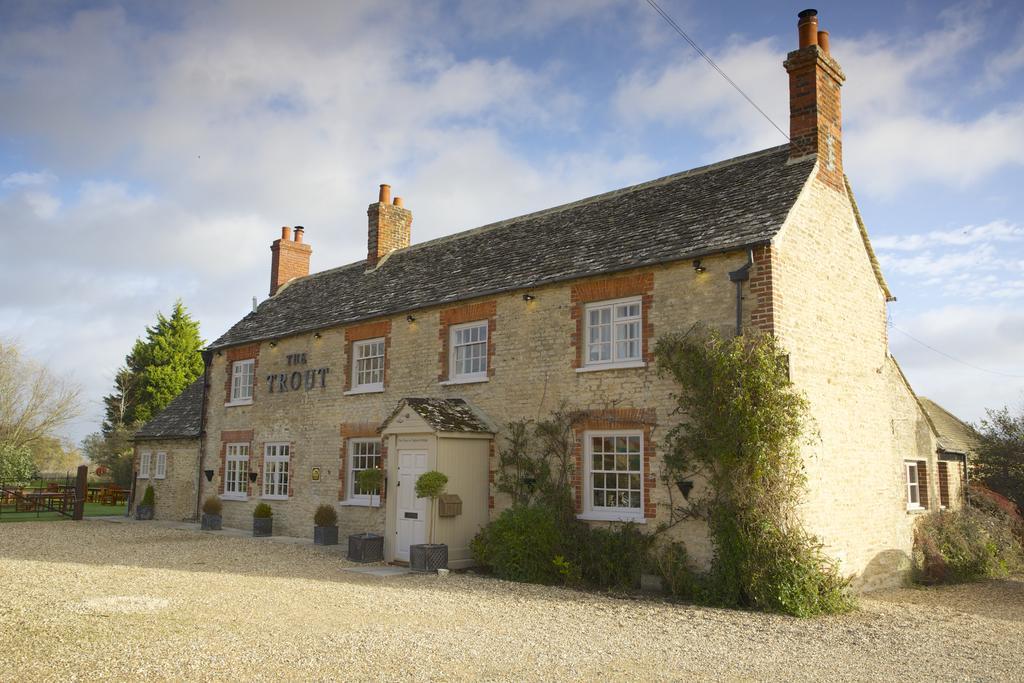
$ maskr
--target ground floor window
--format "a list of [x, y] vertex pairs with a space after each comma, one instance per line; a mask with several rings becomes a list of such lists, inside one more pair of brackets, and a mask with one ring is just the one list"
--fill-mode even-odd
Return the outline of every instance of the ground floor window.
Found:
[[349, 502], [365, 504], [370, 504], [375, 497], [380, 495], [379, 489], [367, 490], [360, 487], [357, 480], [358, 473], [364, 470], [381, 467], [381, 441], [377, 439], [349, 439], [348, 446], [349, 451], [348, 494]]
[[589, 512], [619, 517], [643, 517], [643, 444], [642, 433], [638, 431], [619, 432], [585, 432], [586, 453], [584, 458], [587, 484], [586, 507]]
[[287, 499], [289, 491], [290, 444], [285, 443], [269, 443], [265, 445], [264, 460], [263, 498], [276, 498]]
[[224, 498], [245, 498], [248, 494], [249, 444], [245, 443], [227, 444], [225, 463]]
[[905, 464], [907, 495], [907, 509], [922, 509], [921, 496], [921, 490], [920, 463], [913, 461], [906, 461]]

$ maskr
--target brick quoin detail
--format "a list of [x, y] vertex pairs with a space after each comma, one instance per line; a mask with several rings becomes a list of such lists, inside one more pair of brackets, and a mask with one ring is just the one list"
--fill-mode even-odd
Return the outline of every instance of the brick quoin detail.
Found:
[[751, 308], [750, 319], [752, 328], [770, 334], [775, 334], [778, 309], [778, 303], [773, 284], [773, 270], [777, 259], [773, 248], [769, 245], [760, 247], [754, 249], [754, 268], [749, 280], [748, 287]]
[[941, 507], [948, 508], [950, 503], [949, 484], [948, 463], [943, 461], [937, 462], [938, 472], [939, 498]]
[[439, 337], [440, 347], [439, 362], [440, 368], [438, 380], [442, 382], [451, 379], [449, 374], [450, 338], [450, 326], [486, 320], [488, 324], [487, 345], [487, 377], [494, 377], [494, 332], [496, 328], [496, 301], [491, 300], [483, 302], [474, 303], [447, 309], [440, 311]]
[[390, 361], [390, 346], [391, 320], [383, 320], [354, 326], [345, 329], [345, 352], [346, 360], [344, 372], [344, 391], [350, 390], [353, 385], [353, 366], [354, 362], [353, 347], [354, 342], [383, 337], [385, 346], [384, 357], [384, 387], [388, 385]]
[[[249, 444], [249, 471], [252, 471], [254, 458], [252, 441], [254, 436], [253, 430], [230, 430], [232, 431], [221, 431], [221, 444], [219, 458], [219, 466], [218, 475], [219, 479], [218, 492], [222, 496], [224, 493], [226, 462], [226, 448], [229, 443], [245, 443]], [[245, 481], [247, 495], [252, 495], [252, 486], [251, 482]], [[261, 481], [258, 477], [257, 482]]]
[[571, 345], [576, 349], [572, 367], [577, 368], [583, 367], [583, 355], [586, 347], [585, 328], [585, 306], [589, 303], [639, 296], [642, 302], [642, 356], [645, 362], [653, 362], [653, 351], [651, 351], [651, 341], [654, 337], [654, 330], [650, 318], [650, 312], [653, 301], [654, 273], [646, 272], [627, 276], [590, 281], [573, 285], [570, 294], [571, 316], [575, 323], [576, 330], [571, 339]]
[[233, 363], [237, 361], [252, 359], [254, 360], [254, 368], [253, 401], [255, 401], [257, 389], [259, 383], [255, 381], [257, 376], [258, 361], [260, 346], [258, 343], [253, 343], [230, 348], [225, 351], [226, 365], [225, 394], [225, 403], [230, 403], [231, 398]]
[[[340, 427], [341, 444], [340, 451], [339, 484], [339, 491], [338, 500], [341, 501], [347, 498], [346, 480], [347, 470], [348, 440], [352, 438], [374, 438], [379, 436], [377, 423], [342, 423]], [[382, 468], [384, 463], [382, 454]], [[383, 491], [380, 498], [383, 500]]]
[[919, 496], [920, 505], [924, 508], [929, 508], [929, 497], [927, 463], [926, 461], [917, 461], [918, 468]]
[[584, 472], [584, 456], [585, 452], [584, 435], [586, 431], [597, 430], [641, 430], [643, 434], [643, 454], [642, 461], [643, 473], [644, 518], [651, 519], [656, 518], [656, 506], [653, 500], [653, 491], [656, 484], [656, 478], [651, 468], [656, 446], [652, 438], [652, 433], [656, 423], [656, 409], [611, 408], [599, 410], [581, 411], [575, 414], [576, 419], [573, 424], [576, 440], [574, 451], [575, 468], [573, 474], [573, 484], [576, 513], [583, 512], [585, 491]]

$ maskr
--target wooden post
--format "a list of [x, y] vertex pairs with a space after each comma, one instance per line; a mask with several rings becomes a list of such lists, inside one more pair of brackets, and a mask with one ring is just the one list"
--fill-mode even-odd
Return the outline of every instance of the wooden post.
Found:
[[77, 470], [74, 506], [72, 519], [78, 521], [83, 519], [84, 513], [84, 507], [87, 491], [88, 466], [84, 465], [80, 465]]

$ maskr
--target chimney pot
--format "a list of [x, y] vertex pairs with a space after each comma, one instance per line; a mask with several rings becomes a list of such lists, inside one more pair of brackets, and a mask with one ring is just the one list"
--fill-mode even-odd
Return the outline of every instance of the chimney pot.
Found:
[[817, 10], [813, 9], [807, 9], [802, 11], [798, 15], [798, 25], [799, 47], [801, 49], [812, 45], [816, 45], [818, 41], [818, 28]]
[[401, 207], [405, 206], [401, 197], [396, 196], [393, 201], [394, 206]]
[[291, 228], [288, 226], [282, 226], [281, 231], [281, 240], [286, 241], [291, 241]]
[[385, 204], [390, 202], [390, 195], [391, 189], [390, 185], [386, 184], [380, 184], [379, 197], [378, 201]]
[[294, 239], [295, 243], [302, 243], [303, 240], [304, 228], [303, 226], [295, 226], [294, 231]]
[[817, 43], [819, 47], [826, 55], [830, 54], [829, 35], [829, 31], [818, 31], [817, 36]]

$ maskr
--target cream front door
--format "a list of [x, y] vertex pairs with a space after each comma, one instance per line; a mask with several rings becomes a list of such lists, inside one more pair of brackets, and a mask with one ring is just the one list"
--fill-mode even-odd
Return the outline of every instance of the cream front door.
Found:
[[427, 451], [419, 451], [399, 450], [396, 521], [396, 535], [395, 560], [410, 561], [410, 545], [426, 543], [428, 505], [429, 499], [416, 497], [415, 484], [420, 475], [427, 471]]

